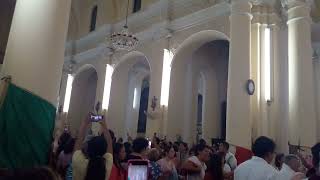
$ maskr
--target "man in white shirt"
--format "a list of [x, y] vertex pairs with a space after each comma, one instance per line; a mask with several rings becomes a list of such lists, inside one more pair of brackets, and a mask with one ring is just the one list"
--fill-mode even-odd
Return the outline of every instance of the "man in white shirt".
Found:
[[233, 172], [236, 169], [237, 165], [237, 160], [234, 155], [233, 153], [229, 152], [229, 143], [225, 142], [224, 142], [219, 145], [219, 152], [223, 153], [225, 157], [225, 164], [230, 167]]
[[262, 136], [258, 138], [257, 138], [252, 147], [252, 149], [254, 156], [249, 160], [239, 165], [236, 169], [234, 175], [234, 180], [272, 180], [276, 178], [278, 173], [278, 172], [274, 167], [270, 165], [274, 157], [275, 146], [276, 146], [272, 139]]
[[298, 157], [294, 155], [287, 155], [286, 157], [285, 155], [285, 160], [283, 166], [282, 164], [282, 168], [279, 173], [277, 177], [278, 180], [291, 180], [296, 174], [297, 176], [297, 172], [299, 172], [299, 169], [301, 165], [300, 161]]

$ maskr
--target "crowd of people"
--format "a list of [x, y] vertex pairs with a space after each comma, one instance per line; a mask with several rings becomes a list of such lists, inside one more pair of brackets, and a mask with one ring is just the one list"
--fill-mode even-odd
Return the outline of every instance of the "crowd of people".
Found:
[[276, 145], [273, 140], [263, 136], [256, 139], [252, 146], [252, 157], [248, 158], [245, 162], [239, 162], [234, 154], [229, 151], [230, 148], [228, 142], [222, 142], [218, 144], [209, 145], [205, 140], [201, 139], [198, 144], [190, 146], [180, 139], [174, 142], [159, 138], [156, 133], [150, 140], [143, 137], [131, 138], [129, 134], [126, 142], [121, 138], [117, 139], [104, 121], [101, 121], [101, 129], [98, 136], [92, 136], [87, 133], [91, 126], [90, 113], [87, 118], [82, 122], [76, 138], [73, 137], [66, 131], [59, 137], [58, 146], [52, 149], [49, 166], [29, 169], [8, 171], [2, 174], [2, 179], [14, 180], [23, 179], [32, 179], [55, 180], [59, 179], [74, 180], [123, 180], [128, 179], [128, 167], [131, 162], [136, 160], [147, 161], [148, 171], [148, 179], [153, 180], [265, 180], [300, 180], [305, 179], [316, 180], [320, 179], [319, 161], [320, 157], [320, 143], [316, 144], [312, 149], [312, 164], [308, 163], [305, 158], [298, 154], [297, 155], [289, 154], [275, 154]]

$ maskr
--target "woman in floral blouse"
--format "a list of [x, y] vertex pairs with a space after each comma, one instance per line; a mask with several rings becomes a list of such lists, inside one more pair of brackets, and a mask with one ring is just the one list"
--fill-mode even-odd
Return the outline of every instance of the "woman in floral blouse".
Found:
[[163, 174], [161, 170], [161, 169], [160, 165], [156, 162], [159, 158], [159, 151], [156, 149], [154, 148], [150, 150], [148, 154], [149, 164], [149, 169], [150, 173], [149, 175], [149, 179], [154, 180], [158, 180]]

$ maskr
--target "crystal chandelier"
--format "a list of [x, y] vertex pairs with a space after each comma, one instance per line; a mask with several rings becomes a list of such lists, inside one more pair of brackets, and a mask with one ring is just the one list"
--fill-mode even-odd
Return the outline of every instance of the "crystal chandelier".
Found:
[[128, 0], [127, 7], [126, 16], [126, 20], [125, 24], [120, 32], [114, 33], [111, 35], [110, 40], [112, 44], [113, 47], [117, 50], [125, 50], [130, 51], [135, 48], [138, 44], [139, 40], [132, 34], [129, 32], [127, 23], [128, 19], [128, 14], [129, 0]]

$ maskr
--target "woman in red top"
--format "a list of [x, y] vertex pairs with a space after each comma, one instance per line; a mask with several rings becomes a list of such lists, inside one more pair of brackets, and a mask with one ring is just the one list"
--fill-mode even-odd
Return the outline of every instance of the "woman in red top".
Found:
[[125, 148], [123, 144], [119, 143], [116, 143], [114, 146], [114, 148], [113, 153], [114, 151], [113, 158], [114, 161], [112, 169], [109, 179], [110, 180], [126, 180], [127, 173], [126, 169], [121, 163], [124, 159], [125, 161], [126, 153]]

